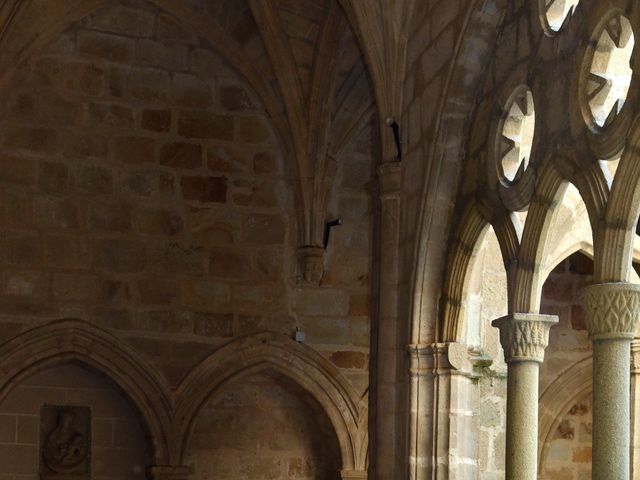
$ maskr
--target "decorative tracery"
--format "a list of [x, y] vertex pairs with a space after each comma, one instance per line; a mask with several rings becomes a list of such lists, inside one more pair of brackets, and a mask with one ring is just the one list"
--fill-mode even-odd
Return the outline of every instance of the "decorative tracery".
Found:
[[501, 130], [500, 145], [500, 171], [502, 178], [508, 182], [512, 182], [527, 169], [532, 148], [535, 126], [535, 112], [532, 93], [527, 87], [520, 87], [514, 94], [506, 109], [506, 113]]
[[543, 0], [543, 5], [544, 17], [549, 28], [553, 32], [558, 32], [561, 28], [567, 18], [572, 15], [580, 0]]
[[596, 32], [597, 43], [592, 53], [591, 65], [589, 70], [586, 88], [587, 101], [595, 124], [599, 127], [603, 127], [611, 123], [620, 112], [625, 103], [629, 89], [633, 72], [630, 63], [635, 43], [633, 31], [628, 19], [618, 13], [601, 26], [601, 32]]

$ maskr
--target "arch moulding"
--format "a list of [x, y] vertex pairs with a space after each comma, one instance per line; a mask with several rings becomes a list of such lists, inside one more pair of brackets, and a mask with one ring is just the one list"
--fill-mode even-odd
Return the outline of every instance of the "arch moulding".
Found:
[[158, 464], [170, 465], [174, 457], [171, 442], [171, 410], [170, 393], [161, 380], [153, 373], [154, 369], [129, 348], [109, 333], [80, 320], [65, 319], [34, 328], [12, 338], [0, 348], [0, 403], [17, 386], [28, 377], [47, 368], [75, 361], [86, 365], [109, 377], [127, 396], [143, 419], [143, 424], [150, 439], [154, 462]]
[[188, 442], [197, 416], [204, 404], [224, 386], [228, 383], [265, 370], [273, 370], [295, 382], [308, 392], [321, 406], [331, 422], [337, 437], [341, 453], [343, 472], [365, 472], [367, 467], [367, 415], [366, 396], [361, 400], [332, 363], [310, 348], [295, 342], [282, 335], [273, 333], [260, 333], [235, 340], [221, 348], [207, 358], [187, 376], [176, 392], [176, 420], [181, 429], [177, 437], [183, 439], [179, 447], [178, 459], [182, 459], [186, 452]]

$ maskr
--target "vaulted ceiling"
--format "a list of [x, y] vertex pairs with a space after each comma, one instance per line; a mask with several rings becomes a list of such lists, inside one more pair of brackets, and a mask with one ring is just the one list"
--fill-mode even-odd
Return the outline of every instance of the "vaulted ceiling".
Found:
[[[400, 116], [404, 50], [413, 0], [398, 2], [357, 0], [147, 0], [170, 15], [183, 27], [193, 31], [209, 42], [251, 85], [261, 98], [273, 124], [287, 158], [298, 207], [298, 241], [300, 245], [320, 245], [335, 162], [362, 129], [377, 125], [376, 134], [380, 133], [381, 158], [393, 156], [391, 135], [378, 119]], [[10, 78], [15, 66], [28, 61], [71, 23], [108, 4], [112, 0], [78, 0], [62, 2], [55, 0], [5, 0], [0, 7], [0, 87]]]

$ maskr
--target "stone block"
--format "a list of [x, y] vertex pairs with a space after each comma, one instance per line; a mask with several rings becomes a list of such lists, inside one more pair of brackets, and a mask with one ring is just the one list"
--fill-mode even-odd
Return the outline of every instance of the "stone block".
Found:
[[80, 273], [58, 273], [53, 275], [52, 284], [52, 291], [53, 297], [59, 301], [66, 303], [72, 302], [89, 303], [94, 303], [98, 295], [98, 280], [96, 276], [92, 274]]
[[145, 39], [137, 41], [137, 61], [140, 65], [148, 67], [155, 67], [174, 72], [181, 72], [188, 69], [189, 61], [188, 49], [185, 45], [165, 43]]
[[46, 123], [54, 126], [65, 125], [74, 125], [79, 124], [83, 112], [81, 103], [76, 101], [69, 100], [53, 92], [43, 92], [39, 98], [40, 108], [40, 115], [32, 118], [39, 118]]
[[256, 104], [245, 88], [237, 85], [224, 84], [219, 87], [218, 92], [220, 104], [225, 110], [234, 111], [252, 111], [256, 110]]
[[209, 275], [216, 277], [230, 279], [247, 279], [252, 277], [251, 253], [247, 251], [215, 248], [210, 252], [209, 261]]
[[254, 274], [256, 279], [262, 281], [281, 281], [284, 277], [285, 261], [285, 257], [282, 251], [270, 249], [271, 250], [260, 250], [256, 253]]
[[37, 165], [36, 161], [27, 157], [20, 157], [5, 155], [0, 155], [0, 182], [13, 185], [26, 186], [34, 184], [36, 179], [36, 175]]
[[174, 211], [158, 208], [146, 208], [139, 211], [138, 220], [138, 228], [140, 232], [151, 235], [170, 236], [178, 235], [184, 231], [184, 221], [182, 215]]
[[89, 227], [92, 231], [99, 232], [118, 232], [122, 233], [131, 231], [132, 227], [132, 207], [129, 203], [119, 202], [112, 203], [92, 202], [89, 212]]
[[293, 311], [301, 315], [330, 317], [328, 316], [347, 316], [349, 307], [349, 296], [347, 292], [341, 290], [327, 289], [297, 288], [294, 293], [294, 306]]
[[166, 71], [152, 68], [134, 68], [112, 67], [110, 74], [110, 92], [114, 97], [129, 98], [150, 103], [167, 102], [170, 83], [170, 79], [169, 75]]
[[236, 77], [237, 73], [231, 68], [225, 60], [212, 49], [206, 48], [194, 48], [191, 52], [191, 71], [204, 78], [224, 76]]
[[275, 286], [249, 285], [235, 285], [233, 288], [233, 305], [237, 312], [244, 313], [274, 313], [283, 312], [286, 307], [286, 290], [280, 285]]
[[220, 115], [205, 111], [194, 110], [190, 111], [184, 111], [180, 112], [178, 123], [178, 133], [185, 138], [212, 139], [229, 141], [233, 140], [234, 134], [234, 117], [227, 115]]
[[273, 175], [279, 172], [278, 161], [275, 156], [273, 152], [269, 151], [263, 151], [255, 154], [253, 158], [253, 169], [255, 174], [262, 175]]
[[134, 43], [130, 38], [109, 34], [85, 30], [78, 33], [77, 40], [77, 52], [92, 57], [114, 62], [123, 63], [130, 63], [133, 59]]
[[240, 173], [246, 171], [248, 162], [246, 152], [226, 145], [215, 145], [207, 148], [207, 164], [209, 169], [216, 172], [227, 173]]
[[[86, 62], [71, 61], [62, 63], [60, 73], [58, 77], [60, 86], [76, 95], [79, 94], [91, 96], [101, 96], [106, 92], [107, 78], [106, 71], [97, 64]], [[117, 55], [124, 53], [117, 50], [111, 54]], [[102, 54], [108, 54], [103, 49]], [[125, 43], [127, 39], [123, 39]], [[104, 44], [100, 47], [104, 48]]]
[[173, 310], [165, 311], [153, 311], [140, 312], [137, 317], [138, 329], [145, 331], [161, 332], [165, 334], [184, 334], [193, 332], [193, 321], [190, 313]]
[[83, 194], [108, 194], [112, 192], [113, 188], [113, 176], [111, 171], [103, 167], [91, 166], [80, 166], [74, 174], [72, 180], [73, 190], [78, 193]]
[[2, 414], [0, 417], [0, 443], [15, 443], [17, 434], [17, 417], [14, 415], [10, 415]]
[[232, 337], [232, 330], [233, 314], [226, 314], [196, 313], [194, 316], [194, 334], [209, 337]]
[[202, 248], [196, 246], [182, 245], [175, 242], [156, 245], [152, 250], [150, 257], [151, 264], [154, 270], [164, 273], [170, 274], [203, 275], [205, 270], [205, 253]]
[[142, 241], [126, 239], [99, 239], [94, 242], [93, 249], [94, 266], [97, 268], [115, 272], [126, 273], [133, 273], [142, 271], [147, 266], [147, 244]]
[[166, 132], [170, 131], [172, 122], [172, 115], [170, 110], [166, 109], [147, 109], [142, 112], [141, 127], [146, 130], [157, 132]]
[[262, 144], [271, 141], [271, 130], [263, 117], [251, 116], [249, 117], [238, 117], [236, 119], [238, 135], [237, 139], [242, 142], [245, 142], [251, 144]]
[[337, 351], [330, 354], [330, 359], [338, 368], [353, 369], [362, 369], [366, 368], [368, 361], [368, 355], [362, 352], [354, 351]]
[[61, 198], [41, 196], [36, 196], [33, 200], [33, 217], [34, 223], [37, 227], [49, 229], [55, 229], [74, 230], [80, 228], [81, 224], [81, 215], [78, 202], [71, 198]]
[[32, 266], [41, 264], [43, 259], [43, 249], [42, 238], [38, 233], [18, 232], [5, 232], [4, 236], [7, 259], [9, 263], [17, 265], [28, 265]]
[[349, 315], [354, 316], [368, 316], [370, 309], [370, 297], [366, 294], [355, 294], [350, 296], [349, 301]]
[[92, 29], [135, 37], [150, 37], [154, 34], [155, 26], [155, 15], [151, 12], [136, 8], [129, 8], [118, 3], [114, 3], [101, 10], [96, 14], [90, 16], [89, 23]]
[[65, 137], [65, 144], [63, 150], [64, 156], [68, 158], [103, 158], [107, 156], [108, 152], [108, 143], [106, 137], [100, 135], [77, 133], [71, 133]]
[[3, 141], [3, 145], [11, 149], [21, 150], [45, 155], [52, 156], [56, 153], [58, 146], [58, 136], [55, 130], [42, 127], [11, 126], [4, 128]]
[[49, 281], [48, 274], [44, 272], [32, 271], [6, 271], [3, 276], [2, 281], [2, 294], [15, 297], [37, 297], [41, 298], [47, 296], [49, 292]]
[[180, 290], [178, 282], [172, 278], [165, 278], [154, 276], [142, 278], [137, 281], [138, 290], [140, 298], [140, 302], [144, 305], [170, 305], [174, 303], [178, 297]]
[[227, 190], [227, 181], [225, 177], [217, 176], [183, 176], [180, 180], [183, 199], [191, 201], [197, 201], [205, 203], [222, 203], [226, 202]]
[[66, 192], [68, 188], [69, 175], [67, 166], [62, 163], [50, 162], [44, 161], [39, 164], [37, 187], [40, 192], [48, 194], [58, 194]]
[[111, 143], [111, 155], [114, 160], [132, 165], [148, 163], [154, 163], [155, 159], [155, 142], [152, 138], [133, 136], [125, 136], [112, 138]]
[[254, 214], [248, 214], [243, 221], [243, 241], [248, 243], [268, 245], [269, 244], [284, 244], [286, 235], [286, 225], [281, 215]]
[[184, 293], [184, 300], [185, 305], [210, 312], [222, 313], [226, 313], [230, 310], [231, 294], [231, 288], [226, 282], [193, 279], [183, 283]]
[[171, 101], [179, 106], [197, 108], [202, 109], [211, 107], [213, 103], [212, 98], [211, 90], [208, 84], [203, 81], [195, 75], [176, 73], [172, 77]]
[[175, 42], [193, 45], [197, 44], [198, 40], [197, 35], [184, 28], [180, 25], [170, 16], [160, 14], [157, 19], [157, 38], [162, 41], [171, 43]]
[[181, 142], [174, 142], [170, 143], [167, 143], [162, 146], [160, 152], [160, 164], [166, 166], [183, 169], [194, 169], [202, 166], [203, 160], [202, 146], [200, 144], [196, 144]]
[[88, 105], [87, 114], [88, 122], [91, 126], [106, 127], [117, 129], [129, 130], [134, 126], [135, 120], [134, 111], [127, 107], [114, 104], [92, 103]]

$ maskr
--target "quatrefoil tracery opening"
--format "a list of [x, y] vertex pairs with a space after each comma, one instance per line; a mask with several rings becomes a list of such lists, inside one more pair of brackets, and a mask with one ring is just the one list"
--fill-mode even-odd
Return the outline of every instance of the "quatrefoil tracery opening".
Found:
[[527, 87], [518, 89], [507, 106], [506, 115], [503, 121], [499, 143], [500, 173], [503, 180], [507, 183], [511, 183], [521, 176], [528, 166], [532, 148], [535, 126], [535, 112], [532, 93]]
[[589, 69], [586, 87], [587, 102], [595, 125], [601, 128], [610, 124], [622, 110], [628, 94], [633, 71], [630, 65], [635, 43], [634, 37], [631, 25], [627, 18], [619, 14], [613, 17], [605, 23], [598, 37]]
[[580, 0], [544, 0], [544, 14], [550, 30], [557, 32], [561, 29], [567, 17], [572, 15]]

